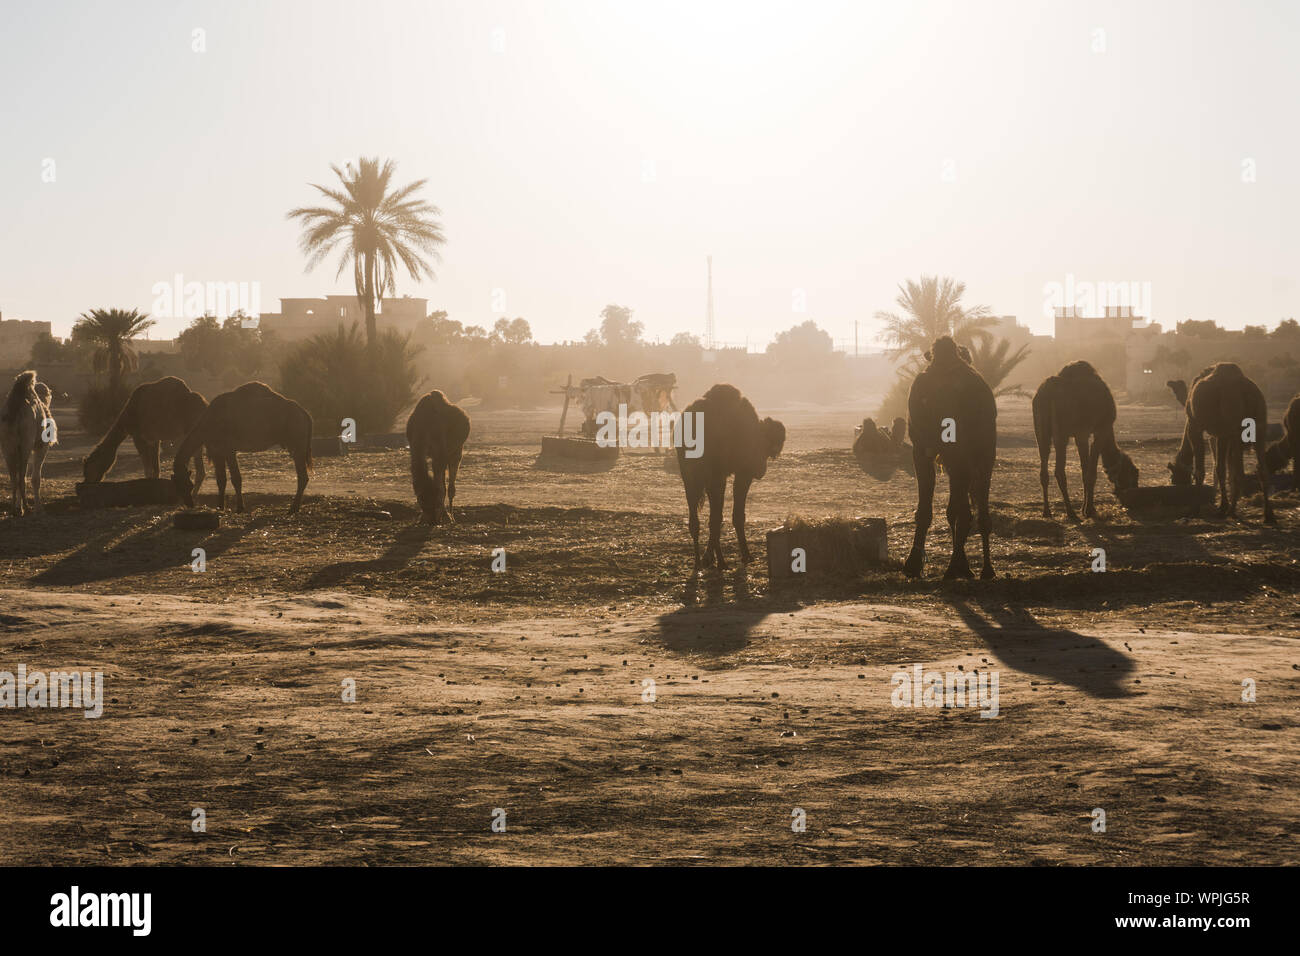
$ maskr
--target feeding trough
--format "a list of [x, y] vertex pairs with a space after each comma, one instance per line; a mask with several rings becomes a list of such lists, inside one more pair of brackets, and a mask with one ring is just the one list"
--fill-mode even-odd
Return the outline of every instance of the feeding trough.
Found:
[[331, 436], [327, 437], [312, 437], [311, 442], [311, 453], [313, 458], [319, 458], [345, 456], [348, 454], [347, 443], [338, 436]]
[[569, 458], [583, 461], [604, 462], [615, 461], [619, 456], [619, 449], [616, 445], [602, 446], [592, 439], [554, 436], [543, 436], [540, 455], [545, 458]]
[[822, 579], [837, 576], [857, 576], [887, 560], [887, 525], [883, 518], [856, 517], [851, 519], [833, 518], [810, 521], [803, 519], [787, 519], [784, 525], [767, 533], [768, 578], [775, 583], [810, 578]]
[[1215, 502], [1215, 491], [1210, 485], [1156, 485], [1120, 490], [1116, 494], [1124, 508], [1132, 514], [1146, 514], [1175, 513], [1189, 516], [1199, 514], [1202, 509], [1212, 507]]
[[180, 499], [174, 481], [170, 478], [144, 478], [121, 481], [82, 482], [76, 484], [75, 489], [81, 508], [87, 510], [114, 507], [169, 505], [178, 503]]
[[173, 516], [173, 528], [180, 530], [200, 530], [205, 531], [216, 530], [220, 525], [221, 512], [209, 509], [204, 508], [200, 509], [187, 509], [176, 512]]
[[408, 440], [404, 432], [395, 432], [391, 433], [376, 433], [362, 436], [360, 444], [365, 448], [402, 449], [407, 447]]

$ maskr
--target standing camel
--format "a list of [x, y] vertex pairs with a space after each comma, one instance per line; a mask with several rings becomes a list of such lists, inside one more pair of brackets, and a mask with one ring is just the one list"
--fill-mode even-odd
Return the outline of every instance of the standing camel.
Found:
[[1056, 456], [1055, 475], [1070, 520], [1080, 520], [1071, 503], [1067, 488], [1065, 463], [1068, 441], [1074, 439], [1083, 475], [1084, 495], [1083, 516], [1095, 519], [1094, 495], [1099, 457], [1113, 488], [1117, 491], [1138, 487], [1138, 469], [1130, 457], [1118, 448], [1115, 438], [1116, 405], [1108, 387], [1088, 361], [1076, 361], [1065, 366], [1058, 375], [1047, 378], [1035, 393], [1032, 404], [1034, 427], [1040, 454], [1040, 480], [1043, 496], [1043, 517], [1052, 518], [1049, 495], [1048, 461], [1054, 446]]
[[996, 403], [991, 389], [969, 362], [969, 354], [948, 335], [937, 339], [926, 357], [930, 364], [918, 374], [910, 389], [908, 429], [913, 440], [913, 457], [918, 486], [918, 502], [913, 546], [903, 568], [908, 577], [919, 577], [923, 571], [925, 540], [931, 523], [937, 459], [940, 455], [949, 479], [948, 521], [952, 532], [952, 555], [944, 578], [973, 577], [964, 550], [972, 522], [971, 503], [976, 503], [983, 546], [982, 580], [996, 577], [990, 558], [989, 492], [996, 451]]
[[[1265, 523], [1275, 523], [1269, 496], [1269, 468], [1263, 442], [1267, 429], [1267, 404], [1258, 386], [1235, 363], [1219, 363], [1200, 372], [1187, 392], [1185, 410], [1187, 418], [1183, 439], [1174, 461], [1169, 464], [1172, 484], [1200, 484], [1204, 482], [1205, 436], [1208, 432], [1214, 457], [1214, 482], [1220, 500], [1218, 514], [1236, 517], [1236, 508], [1244, 473], [1243, 460], [1246, 430], [1253, 425], [1255, 455], [1263, 499]], [[1170, 382], [1176, 395], [1180, 393], [1182, 382]]]
[[[751, 559], [745, 533], [745, 507], [748, 491], [753, 481], [765, 477], [768, 459], [775, 459], [784, 447], [785, 425], [771, 418], [760, 419], [751, 403], [731, 384], [715, 384], [699, 399], [687, 406], [682, 417], [694, 416], [701, 455], [690, 458], [684, 443], [677, 448], [678, 462], [688, 505], [690, 534], [693, 540], [696, 570], [715, 561], [718, 569], [726, 569], [720, 545], [722, 518], [728, 476], [734, 475], [732, 521], [737, 537], [741, 562], [748, 563]], [[698, 510], [706, 493], [709, 500], [709, 538], [706, 552], [701, 563], [699, 542], [700, 524]]]
[[[141, 459], [146, 478], [160, 478], [161, 441], [179, 442], [194, 428], [208, 404], [202, 395], [189, 389], [185, 382], [178, 377], [168, 376], [156, 381], [139, 385], [132, 392], [111, 428], [83, 461], [84, 481], [101, 482], [114, 465], [118, 448], [130, 436]], [[204, 479], [203, 451], [200, 447], [193, 456], [195, 474], [193, 490], [196, 494]]]
[[216, 475], [219, 509], [224, 509], [227, 467], [234, 487], [236, 511], [243, 512], [242, 482], [235, 453], [264, 451], [277, 444], [291, 453], [297, 473], [297, 491], [288, 512], [291, 516], [298, 511], [313, 464], [311, 453], [312, 418], [301, 406], [260, 382], [250, 382], [214, 398], [176, 450], [172, 473], [180, 496], [186, 506], [193, 507], [196, 486], [191, 480], [188, 463], [205, 445]]
[[1266, 459], [1270, 474], [1281, 471], [1290, 461], [1292, 465], [1292, 479], [1291, 486], [1293, 490], [1300, 490], [1300, 395], [1293, 397], [1283, 417], [1284, 436], [1270, 445], [1266, 451]]
[[43, 510], [40, 495], [44, 459], [49, 449], [57, 440], [57, 432], [52, 429], [49, 442], [45, 441], [46, 423], [53, 424], [49, 402], [51, 397], [49, 388], [36, 380], [36, 371], [22, 371], [16, 378], [0, 413], [0, 444], [10, 475], [13, 517], [22, 517], [26, 512], [26, 489], [28, 462], [32, 467], [32, 481], [35, 513]]
[[406, 431], [410, 453], [410, 465], [414, 491], [423, 513], [423, 520], [433, 524], [441, 524], [443, 517], [454, 522], [452, 510], [455, 492], [455, 484], [464, 446], [470, 431], [470, 419], [463, 410], [448, 401], [442, 391], [434, 389], [421, 398], [407, 420]]

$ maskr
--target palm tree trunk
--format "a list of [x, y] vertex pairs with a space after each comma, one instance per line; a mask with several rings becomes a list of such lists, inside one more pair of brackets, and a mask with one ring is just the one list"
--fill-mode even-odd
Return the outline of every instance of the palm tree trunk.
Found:
[[374, 273], [376, 265], [374, 253], [370, 252], [364, 255], [364, 289], [363, 293], [367, 343], [368, 347], [373, 351], [377, 345], [377, 326], [375, 310], [375, 282]]

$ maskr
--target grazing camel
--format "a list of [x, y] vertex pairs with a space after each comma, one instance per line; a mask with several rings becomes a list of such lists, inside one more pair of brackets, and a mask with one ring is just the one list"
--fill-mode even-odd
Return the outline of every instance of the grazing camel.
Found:
[[279, 445], [291, 453], [297, 473], [297, 491], [287, 514], [292, 515], [298, 511], [313, 463], [311, 454], [312, 418], [300, 405], [260, 382], [250, 382], [215, 397], [177, 448], [173, 466], [173, 477], [182, 501], [188, 507], [194, 507], [195, 484], [191, 480], [188, 463], [205, 445], [216, 476], [219, 509], [224, 509], [227, 467], [234, 487], [236, 511], [243, 512], [242, 481], [236, 457], [237, 452], [257, 452]]
[[452, 510], [455, 492], [455, 483], [464, 445], [470, 431], [470, 419], [464, 411], [450, 402], [440, 390], [432, 390], [418, 401], [407, 422], [406, 431], [410, 453], [410, 465], [414, 491], [423, 513], [423, 520], [433, 524], [441, 524], [443, 518], [454, 522]]
[[51, 393], [48, 387], [36, 381], [36, 371], [27, 370], [17, 375], [0, 414], [0, 446], [9, 470], [13, 516], [20, 517], [26, 513], [26, 485], [29, 460], [32, 467], [32, 481], [35, 513], [43, 510], [40, 495], [44, 459], [50, 447], [57, 442], [57, 431], [52, 427], [49, 442], [45, 440], [47, 422], [53, 425], [50, 403]]
[[983, 544], [982, 579], [995, 578], [990, 556], [989, 492], [996, 451], [996, 403], [991, 389], [969, 362], [969, 354], [948, 335], [937, 339], [926, 357], [930, 364], [918, 374], [910, 389], [908, 426], [913, 442], [913, 456], [918, 486], [918, 502], [913, 546], [903, 568], [908, 577], [919, 577], [923, 571], [925, 539], [932, 520], [932, 505], [936, 476], [936, 460], [940, 455], [949, 479], [948, 521], [952, 532], [952, 556], [944, 578], [973, 577], [964, 549], [971, 525], [971, 503], [976, 503]]
[[[161, 441], [180, 442], [194, 427], [208, 404], [202, 395], [189, 389], [185, 382], [178, 377], [168, 376], [153, 382], [142, 384], [133, 390], [111, 428], [83, 461], [84, 481], [101, 482], [114, 465], [118, 448], [127, 436], [131, 437], [141, 460], [146, 478], [160, 478]], [[198, 491], [204, 480], [203, 450], [199, 448], [193, 457], [195, 471], [194, 492]]]
[[[748, 491], [753, 481], [764, 477], [768, 460], [778, 457], [784, 445], [785, 429], [782, 423], [770, 418], [760, 420], [752, 404], [731, 384], [715, 384], [700, 398], [688, 405], [682, 416], [694, 416], [701, 453], [699, 457], [689, 458], [684, 444], [677, 448], [678, 462], [689, 510], [689, 529], [693, 540], [696, 571], [716, 560], [717, 569], [725, 569], [720, 540], [727, 477], [734, 474], [732, 522], [737, 536], [741, 562], [748, 563], [751, 557], [745, 534], [745, 507]], [[699, 544], [700, 523], [698, 511], [706, 493], [709, 500], [709, 538], [706, 552], [702, 563]]]
[[1095, 519], [1094, 495], [1099, 457], [1116, 492], [1138, 486], [1138, 469], [1130, 457], [1118, 448], [1114, 433], [1116, 406], [1109, 388], [1092, 366], [1086, 361], [1076, 361], [1065, 366], [1058, 375], [1048, 377], [1035, 393], [1032, 404], [1034, 427], [1040, 454], [1040, 480], [1043, 496], [1043, 517], [1052, 518], [1049, 495], [1048, 461], [1054, 446], [1056, 456], [1055, 474], [1070, 520], [1080, 520], [1071, 503], [1067, 487], [1065, 462], [1068, 442], [1072, 437], [1079, 455], [1084, 487], [1083, 516]]
[[1263, 441], [1267, 428], [1267, 404], [1258, 386], [1235, 363], [1219, 363], [1202, 371], [1187, 390], [1182, 382], [1170, 382], [1170, 388], [1178, 395], [1185, 390], [1187, 395], [1185, 406], [1187, 420], [1182, 442], [1174, 460], [1169, 463], [1171, 483], [1177, 485], [1202, 484], [1205, 476], [1205, 433], [1209, 434], [1215, 461], [1214, 480], [1220, 499], [1218, 514], [1236, 517], [1236, 507], [1243, 478], [1244, 432], [1252, 420], [1256, 439], [1253, 443], [1263, 498], [1265, 523], [1273, 524], [1275, 520], [1269, 497], [1269, 471]]
[[1266, 451], [1266, 460], [1270, 474], [1280, 472], [1290, 461], [1292, 466], [1292, 476], [1291, 489], [1300, 491], [1300, 395], [1293, 397], [1283, 417], [1284, 436], [1270, 445]]

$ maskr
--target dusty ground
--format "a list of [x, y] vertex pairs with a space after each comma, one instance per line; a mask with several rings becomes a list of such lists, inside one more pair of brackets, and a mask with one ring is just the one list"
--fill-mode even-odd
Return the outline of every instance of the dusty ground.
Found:
[[[1028, 532], [1017, 521], [1039, 517], [1037, 462], [1023, 402], [1004, 405], [995, 497], [994, 582], [939, 583], [948, 552], [940, 516], [923, 582], [907, 582], [896, 568], [910, 541], [915, 484], [904, 472], [883, 483], [861, 474], [848, 450], [859, 409], [786, 409], [787, 450], [750, 494], [749, 523], [757, 561], [747, 569], [692, 578], [680, 480], [653, 457], [625, 457], [607, 472], [537, 468], [538, 437], [556, 421], [554, 412], [476, 414], [451, 529], [416, 526], [404, 451], [369, 451], [319, 462], [300, 516], [284, 517], [294, 480], [285, 454], [244, 456], [247, 515], [229, 515], [216, 533], [173, 531], [166, 507], [80, 513], [72, 496], [86, 444], [69, 430], [46, 466], [47, 514], [0, 522], [0, 670], [102, 669], [106, 713], [96, 721], [68, 711], [0, 709], [0, 839], [6, 863], [664, 863], [1288, 863], [1299, 851], [1300, 519], [1292, 492], [1277, 498], [1279, 526], [1265, 529], [1250, 502], [1238, 522], [1212, 517], [1136, 522], [1102, 489], [1099, 522]], [[762, 532], [791, 514], [885, 516], [894, 565], [852, 582], [769, 589]], [[964, 710], [893, 708], [890, 676], [916, 662], [928, 670], [995, 669], [1000, 675], [1000, 717]], [[1172, 408], [1122, 408], [1120, 436], [1149, 483], [1163, 484], [1182, 413]], [[140, 475], [127, 446], [112, 477]], [[1092, 548], [1107, 549], [1109, 572], [1090, 572]], [[207, 550], [207, 572], [190, 570], [191, 548]], [[190, 832], [193, 808], [206, 809], [207, 833]], [[507, 572], [490, 571], [492, 549], [505, 548]], [[1093, 808], [1106, 810], [1107, 832], [1091, 832]], [[806, 811], [807, 832], [791, 832], [793, 809]], [[1244, 679], [1255, 680], [1258, 702], [1241, 702]], [[494, 809], [506, 810], [506, 832], [490, 831]], [[347, 679], [356, 680], [357, 703], [340, 700]], [[656, 700], [642, 701], [645, 679], [655, 680]]]

